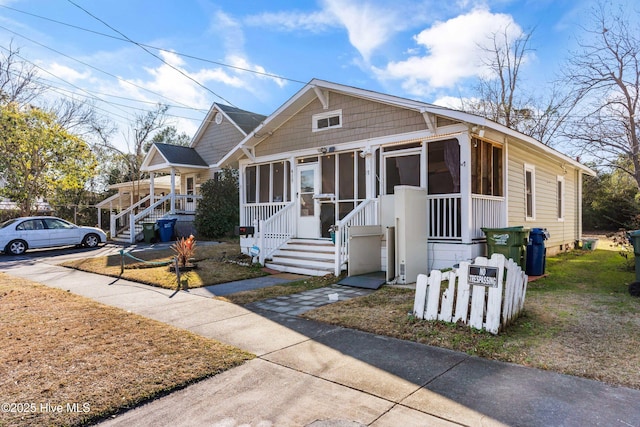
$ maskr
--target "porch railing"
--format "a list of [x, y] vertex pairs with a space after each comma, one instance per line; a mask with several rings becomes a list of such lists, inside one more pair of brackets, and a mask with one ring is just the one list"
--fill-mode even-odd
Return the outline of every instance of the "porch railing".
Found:
[[110, 217], [110, 235], [112, 238], [116, 236], [119, 229], [124, 228], [131, 225], [128, 221], [132, 212], [146, 204], [152, 196], [148, 195], [126, 209], [115, 215], [112, 214]]
[[294, 207], [295, 203], [290, 202], [267, 219], [261, 220], [256, 219], [254, 223], [258, 229], [259, 242], [258, 246], [260, 249], [259, 262], [264, 265], [266, 259], [270, 258], [273, 254], [278, 249], [294, 236], [296, 220]]
[[505, 227], [507, 224], [505, 201], [504, 197], [482, 195], [472, 194], [472, 239], [480, 239], [485, 237], [481, 229], [482, 227], [491, 228], [496, 228]]
[[343, 268], [342, 268], [348, 261], [349, 254], [348, 241], [348, 227], [353, 226], [376, 225], [380, 224], [378, 208], [378, 199], [367, 199], [361, 203], [352, 211], [341, 220], [337, 222], [337, 231], [335, 234], [335, 275], [339, 276]]
[[462, 238], [461, 205], [461, 194], [448, 194], [446, 195], [431, 195], [427, 197], [428, 209], [428, 237], [433, 239], [452, 240]]
[[[171, 202], [171, 194], [161, 197], [148, 195], [135, 204], [119, 213], [110, 217], [110, 234], [112, 238], [117, 236], [118, 232], [124, 229], [130, 229], [130, 240], [132, 244], [135, 239], [135, 234], [136, 224], [146, 219], [154, 221], [171, 212], [170, 210]], [[203, 197], [199, 195], [181, 195], [177, 194], [175, 197], [175, 212], [194, 214], [196, 210], [197, 201]], [[144, 207], [148, 202], [152, 202], [148, 207]]]
[[257, 225], [258, 229], [256, 231], [260, 231], [259, 222], [270, 218], [275, 215], [281, 210], [292, 203], [290, 202], [279, 202], [277, 203], [264, 203], [248, 204], [243, 206], [240, 219], [241, 225]]
[[[457, 194], [449, 194], [445, 195], [428, 195], [428, 230], [430, 239], [445, 240], [460, 240], [462, 236], [462, 230], [463, 224], [462, 219], [461, 196]], [[471, 198], [471, 210], [472, 228], [470, 234], [470, 239], [480, 239], [485, 237], [481, 227], [495, 228], [504, 227], [506, 223], [506, 214], [504, 206], [505, 201], [502, 197], [473, 194]]]

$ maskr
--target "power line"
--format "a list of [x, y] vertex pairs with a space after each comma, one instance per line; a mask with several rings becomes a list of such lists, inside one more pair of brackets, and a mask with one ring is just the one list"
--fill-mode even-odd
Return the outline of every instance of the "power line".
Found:
[[105, 74], [120, 81], [128, 84], [150, 93], [186, 107], [190, 107], [188, 105], [183, 103], [179, 101], [174, 100], [166, 96], [129, 81], [85, 62], [70, 56], [23, 35], [0, 25], [0, 29], [4, 29], [4, 30], [53, 52], [77, 62], [90, 68]]
[[123, 33], [112, 26], [100, 18], [99, 18], [90, 12], [86, 9], [80, 6], [72, 0], [66, 0], [70, 3], [86, 13], [93, 18], [99, 21], [112, 30], [118, 33], [128, 41], [134, 44], [152, 56], [159, 60], [166, 65], [170, 67], [202, 88], [206, 90], [218, 98], [224, 101], [228, 104], [232, 106], [237, 108], [235, 105], [226, 99], [209, 88], [205, 86], [189, 75], [183, 71], [164, 60], [163, 58], [149, 50], [149, 49], [136, 42], [132, 40], [127, 36]]
[[213, 60], [196, 56], [143, 43], [138, 42], [134, 42], [128, 39], [112, 35], [89, 29], [43, 16], [4, 5], [0, 4], [0, 7], [37, 18], [79, 30], [120, 41], [131, 43], [148, 48], [177, 55], [183, 57], [209, 63], [223, 67], [237, 70], [275, 79], [287, 81], [300, 84], [307, 84], [308, 82], [271, 73], [263, 72], [242, 67], [236, 66]]

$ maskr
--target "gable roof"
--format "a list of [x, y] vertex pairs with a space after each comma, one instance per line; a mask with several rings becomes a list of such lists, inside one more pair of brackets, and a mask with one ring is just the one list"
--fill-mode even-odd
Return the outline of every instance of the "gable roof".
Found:
[[246, 135], [253, 131], [261, 122], [265, 120], [267, 116], [254, 113], [234, 107], [229, 106], [222, 104], [215, 104], [222, 112], [242, 130], [245, 135]]
[[559, 158], [585, 173], [595, 175], [593, 171], [584, 165], [535, 139], [495, 122], [482, 117], [460, 111], [423, 102], [330, 82], [318, 79], [313, 79], [260, 124], [220, 161], [216, 166], [223, 165], [230, 161], [236, 161], [246, 154], [249, 148], [253, 148], [275, 131], [299, 111], [317, 98], [324, 105], [328, 105], [327, 97], [329, 92], [337, 92], [356, 97], [416, 111], [426, 116], [441, 116], [452, 120], [466, 123], [473, 126], [490, 128], [534, 146], [545, 153]]
[[[144, 159], [141, 169], [147, 171], [152, 171], [170, 166], [180, 168], [207, 169], [209, 166], [202, 158], [194, 148], [163, 143], [154, 143]], [[151, 161], [157, 157], [156, 154], [162, 158], [163, 162], [158, 163], [151, 165]]]
[[251, 112], [222, 104], [213, 103], [206, 116], [191, 140], [190, 146], [193, 147], [196, 143], [204, 134], [210, 124], [214, 122], [214, 115], [219, 112], [229, 120], [239, 131], [244, 136], [245, 136], [255, 129], [261, 122], [265, 120], [267, 116]]

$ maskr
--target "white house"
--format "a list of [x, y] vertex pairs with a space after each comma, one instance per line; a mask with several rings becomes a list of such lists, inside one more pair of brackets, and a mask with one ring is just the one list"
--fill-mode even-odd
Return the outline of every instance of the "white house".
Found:
[[[227, 135], [228, 128], [239, 128], [236, 121], [224, 113], [224, 107], [217, 104], [190, 146], [209, 164], [207, 169], [190, 169], [185, 165], [156, 162], [157, 154], [153, 149], [145, 161], [147, 171], [170, 170], [190, 175], [199, 183], [224, 166], [232, 166], [240, 169], [240, 225], [254, 227], [254, 233], [240, 237], [241, 250], [258, 255], [260, 261], [275, 269], [316, 275], [345, 271], [354, 274], [383, 270], [390, 280], [410, 283], [418, 273], [446, 267], [485, 253], [484, 227], [494, 228], [516, 226], [548, 228], [551, 238], [546, 243], [550, 254], [573, 246], [581, 237], [582, 176], [594, 171], [532, 138], [481, 117], [417, 101], [314, 79], [272, 114], [262, 118], [245, 111], [244, 115], [258, 119], [233, 137]], [[337, 230], [333, 242], [330, 230]]]

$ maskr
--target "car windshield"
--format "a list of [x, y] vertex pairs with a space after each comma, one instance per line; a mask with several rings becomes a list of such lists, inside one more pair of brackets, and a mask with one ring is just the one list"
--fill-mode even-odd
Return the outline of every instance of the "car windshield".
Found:
[[18, 220], [17, 218], [15, 219], [8, 220], [0, 224], [0, 229], [4, 228], [16, 222]]

